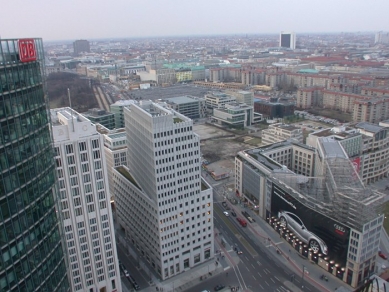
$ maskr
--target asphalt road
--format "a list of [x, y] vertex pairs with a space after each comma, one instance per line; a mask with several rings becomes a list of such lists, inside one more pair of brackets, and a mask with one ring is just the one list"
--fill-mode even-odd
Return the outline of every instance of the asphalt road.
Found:
[[[221, 233], [216, 237], [216, 241], [220, 242], [220, 238], [227, 242], [226, 248], [222, 248], [222, 253], [231, 268], [224, 273], [207, 279], [197, 286], [187, 290], [189, 292], [195, 292], [205, 290], [214, 291], [214, 287], [219, 284], [227, 286], [240, 286], [244, 290], [249, 289], [253, 291], [274, 291], [281, 292], [290, 290], [284, 284], [285, 281], [291, 281], [291, 276], [294, 275], [294, 284], [298, 287], [304, 286], [304, 291], [309, 291], [314, 292], [318, 290], [310, 284], [305, 281], [303, 282], [302, 275], [297, 275], [281, 263], [285, 259], [278, 254], [273, 246], [266, 246], [266, 241], [256, 236], [246, 227], [242, 227], [238, 222], [234, 216], [227, 217], [223, 214], [224, 208], [221, 203], [223, 199], [214, 190], [214, 223], [215, 229]], [[232, 249], [235, 245], [244, 253], [239, 255]], [[241, 213], [236, 216], [244, 218]]]
[[[125, 248], [121, 244], [117, 244], [117, 248], [118, 258], [125, 267], [131, 276], [133, 277], [140, 287], [140, 289], [142, 289], [149, 286], [148, 280], [149, 280], [145, 274], [140, 272], [142, 271], [143, 273], [143, 270], [139, 270], [135, 267], [137, 266], [137, 261], [130, 256], [127, 256]], [[124, 287], [126, 288], [123, 287], [123, 291], [132, 291], [134, 290], [132, 285], [130, 282], [124, 275], [121, 270], [121, 278], [122, 286], [126, 286]]]

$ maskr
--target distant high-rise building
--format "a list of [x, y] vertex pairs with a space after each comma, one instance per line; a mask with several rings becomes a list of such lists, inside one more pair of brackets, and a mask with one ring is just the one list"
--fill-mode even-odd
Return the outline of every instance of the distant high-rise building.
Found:
[[90, 46], [89, 41], [85, 40], [75, 40], [77, 41], [73, 42], [74, 54], [75, 56], [79, 56], [82, 53], [90, 53]]
[[68, 291], [69, 287], [64, 256], [53, 193], [55, 182], [55, 169], [49, 119], [47, 113], [47, 101], [45, 97], [43, 61], [44, 62], [42, 39], [0, 39], [0, 118], [1, 122], [0, 137], [0, 169], [1, 173], [0, 184], [0, 254], [0, 291]]
[[378, 44], [376, 43], [388, 44], [389, 42], [389, 34], [387, 31], [386, 33], [381, 31], [375, 34], [375, 43]]
[[280, 34], [280, 47], [295, 49], [296, 47], [296, 40], [295, 33], [293, 32], [286, 32], [282, 31]]
[[202, 179], [201, 170], [200, 137], [193, 132], [193, 121], [179, 113], [148, 101], [142, 101], [138, 104], [133, 104], [124, 110], [128, 152], [128, 168], [121, 166], [117, 167], [113, 173], [116, 213], [118, 222], [126, 233], [126, 237], [141, 254], [152, 266], [162, 279], [169, 278], [213, 258], [214, 254], [213, 210], [212, 188]]
[[54, 140], [55, 157], [58, 181], [60, 208], [64, 237], [66, 242], [72, 291], [103, 291], [107, 292], [122, 291], [117, 255], [112, 213], [108, 188], [108, 180], [102, 135], [96, 131], [96, 126], [83, 116], [69, 108], [51, 109], [52, 129]]

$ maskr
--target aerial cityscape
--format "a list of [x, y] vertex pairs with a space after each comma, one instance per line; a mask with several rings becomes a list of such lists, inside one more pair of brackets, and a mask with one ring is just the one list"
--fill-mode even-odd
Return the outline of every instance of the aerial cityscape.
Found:
[[[81, 3], [71, 16], [73, 5], [42, 1], [47, 9], [60, 9], [67, 21], [59, 21], [30, 5], [20, 6], [20, 15], [41, 15], [45, 22], [22, 27], [10, 25], [12, 17], [8, 13], [0, 19], [0, 163], [1, 169], [0, 218], [0, 291], [127, 292], [133, 291], [200, 292], [222, 291], [269, 292], [333, 291], [384, 292], [389, 288], [389, 106], [389, 31], [381, 19], [389, 5], [379, 0], [383, 6], [354, 1], [355, 13], [347, 12], [348, 5], [329, 0], [340, 7], [308, 7], [299, 0], [293, 5], [279, 2], [278, 17], [285, 22], [274, 22], [268, 13], [277, 11], [277, 6], [248, 0], [243, 3], [221, 3], [179, 4], [173, 14], [172, 6], [148, 1], [143, 4], [117, 1], [118, 12], [109, 14], [109, 4], [96, 5], [93, 15], [78, 12], [91, 7], [92, 3]], [[360, 21], [363, 15], [372, 18], [370, 22]], [[244, 5], [246, 16], [240, 14]]]

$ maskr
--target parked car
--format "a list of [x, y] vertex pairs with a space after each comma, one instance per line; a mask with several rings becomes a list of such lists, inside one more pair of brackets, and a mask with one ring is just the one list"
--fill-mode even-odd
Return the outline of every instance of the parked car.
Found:
[[226, 211], [224, 211], [223, 214], [227, 217], [229, 217], [229, 213]]
[[139, 290], [140, 288], [140, 287], [135, 280], [130, 274], [128, 277], [127, 277], [133, 286], [135, 290]]
[[236, 213], [233, 211], [230, 212], [233, 217], [236, 217]]
[[223, 289], [224, 288], [226, 287], [223, 285], [217, 285], [214, 287], [214, 291], [219, 291]]
[[388, 258], [388, 256], [381, 251], [378, 252], [379, 257], [381, 257], [383, 259], [387, 260]]
[[277, 214], [280, 220], [280, 225], [287, 228], [293, 232], [300, 240], [307, 244], [311, 248], [313, 252], [320, 252], [327, 256], [328, 253], [328, 249], [326, 244], [323, 240], [313, 233], [307, 229], [302, 221], [297, 215], [290, 212], [285, 211], [281, 211]]

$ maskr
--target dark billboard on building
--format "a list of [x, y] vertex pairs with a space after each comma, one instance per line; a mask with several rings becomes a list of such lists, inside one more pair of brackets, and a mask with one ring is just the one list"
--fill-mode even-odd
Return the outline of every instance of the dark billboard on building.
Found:
[[277, 217], [283, 225], [302, 241], [306, 243], [311, 248], [320, 248], [320, 253], [344, 267], [346, 263], [349, 239], [350, 233], [350, 229], [342, 224], [304, 205], [273, 183], [271, 195], [271, 216]]

